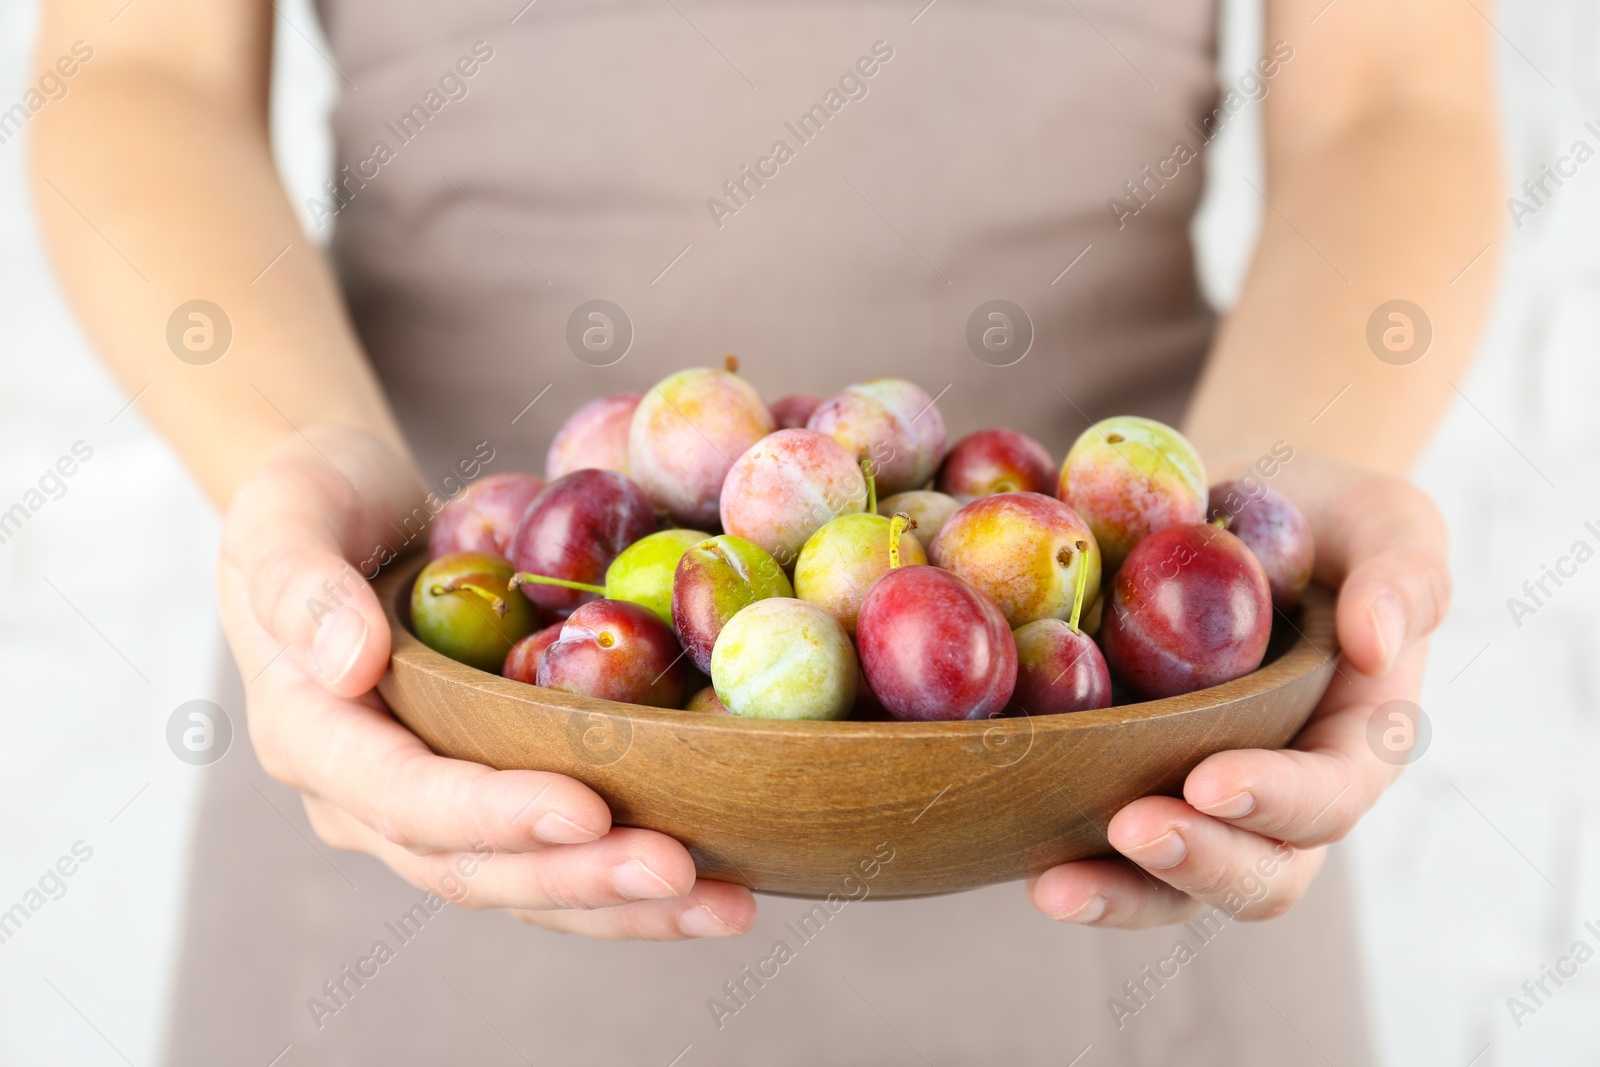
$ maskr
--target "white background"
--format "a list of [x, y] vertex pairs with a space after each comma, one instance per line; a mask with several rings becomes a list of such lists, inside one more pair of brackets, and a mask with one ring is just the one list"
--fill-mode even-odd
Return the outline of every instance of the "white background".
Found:
[[[1600, 525], [1600, 201], [1600, 163], [1579, 172], [1536, 217], [1502, 235], [1503, 283], [1478, 362], [1417, 477], [1451, 517], [1458, 606], [1437, 639], [1424, 705], [1435, 728], [1431, 747], [1354, 835], [1361, 927], [1377, 1034], [1387, 1063], [1452, 1067], [1596, 1063], [1600, 1058], [1600, 961], [1591, 962], [1518, 1028], [1505, 1003], [1581, 937], [1600, 949], [1584, 920], [1600, 921], [1600, 796], [1596, 712], [1600, 689], [1600, 562], [1585, 568], [1518, 630], [1504, 601], [1581, 536], [1585, 519]], [[51, 277], [33, 225], [24, 176], [25, 135], [0, 146], [0, 510], [7, 508], [80, 439], [94, 456], [0, 553], [0, 677], [6, 680], [0, 765], [0, 910], [11, 905], [80, 839], [94, 850], [67, 888], [0, 949], [0, 1064], [153, 1064], [160, 1060], [198, 775], [166, 750], [164, 724], [177, 704], [210, 694], [217, 641], [211, 590], [217, 520], [169, 453], [95, 361]], [[1596, 4], [1545, 0], [1502, 5], [1495, 15], [1508, 167], [1514, 187], [1564, 153], [1599, 111]], [[318, 186], [329, 152], [321, 124], [334, 88], [307, 0], [285, 0], [279, 7], [275, 140], [297, 204]], [[1232, 297], [1258, 218], [1258, 110], [1249, 109], [1211, 150], [1212, 189], [1198, 226], [1207, 288], [1220, 303]], [[35, 14], [29, 0], [0, 3], [0, 101], [9, 106], [24, 90]], [[1243, 2], [1231, 3], [1220, 75], [1231, 83], [1258, 55], [1259, 15]]]

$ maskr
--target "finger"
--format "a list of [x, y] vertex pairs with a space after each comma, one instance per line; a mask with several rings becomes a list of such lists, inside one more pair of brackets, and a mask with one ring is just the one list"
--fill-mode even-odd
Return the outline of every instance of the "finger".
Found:
[[558, 774], [529, 770], [495, 770], [480, 764], [438, 756], [384, 711], [362, 703], [308, 694], [283, 712], [281, 732], [291, 738], [317, 737], [316, 745], [297, 745], [287, 755], [297, 787], [327, 799], [394, 844], [413, 851], [464, 851], [482, 843], [501, 851], [525, 851], [537, 844], [576, 844], [598, 839], [611, 829], [609, 808], [598, 795], [578, 781]]
[[1108, 838], [1115, 849], [1153, 876], [1204, 903], [1221, 907], [1232, 917], [1252, 921], [1277, 917], [1298, 901], [1323, 862], [1324, 849], [1301, 849], [1231, 826], [1196, 811], [1185, 802], [1169, 797], [1148, 797], [1130, 804], [1115, 815], [1108, 827]]
[[1093, 926], [1138, 929], [1181, 922], [1197, 913], [1201, 906], [1197, 900], [1143, 872], [1124, 859], [1079, 861], [1056, 866], [1029, 882], [1028, 891], [1034, 906], [1058, 921]]
[[603, 939], [668, 941], [707, 937], [737, 937], [748, 931], [754, 923], [757, 909], [753, 896], [745, 888], [709, 879], [701, 879], [687, 895], [676, 900], [640, 902], [596, 911], [562, 911], [512, 912], [521, 920], [550, 930]]
[[1325, 584], [1338, 589], [1337, 632], [1342, 649], [1357, 670], [1374, 675], [1386, 674], [1406, 646], [1431, 634], [1447, 613], [1451, 597], [1448, 530], [1439, 509], [1425, 493], [1404, 479], [1367, 472], [1343, 472], [1332, 479], [1336, 484], [1296, 493], [1316, 534], [1317, 578]]
[[466, 851], [418, 855], [389, 842], [339, 808], [316, 798], [305, 798], [307, 814], [319, 836], [334, 847], [366, 852], [386, 863], [413, 884], [436, 893], [449, 902], [474, 910], [495, 908], [536, 910], [608, 908], [636, 901], [676, 899], [688, 893], [695, 884], [695, 865], [682, 845], [661, 833], [622, 827], [591, 843], [548, 847], [526, 852], [501, 852], [488, 845]]
[[1342, 840], [1403, 768], [1377, 757], [1370, 747], [1367, 731], [1373, 709], [1392, 699], [1409, 699], [1418, 692], [1428, 650], [1425, 642], [1406, 650], [1393, 672], [1379, 679], [1353, 672], [1347, 681], [1337, 677], [1314, 717], [1288, 751], [1240, 750], [1218, 753], [1201, 762], [1184, 781], [1184, 799], [1198, 811], [1236, 827], [1306, 848]]
[[390, 637], [384, 614], [373, 592], [350, 561], [371, 557], [376, 546], [393, 539], [387, 523], [405, 514], [422, 496], [399, 460], [373, 440], [324, 434], [320, 445], [295, 440], [239, 488], [224, 522], [220, 566], [235, 568], [244, 578], [248, 604], [258, 624], [323, 684], [340, 695], [353, 696], [374, 686], [387, 664]]
[[[685, 869], [675, 864], [689, 859], [679, 844], [661, 835], [629, 828], [612, 832], [617, 841], [553, 848], [536, 853], [510, 854], [486, 849], [450, 855], [420, 857], [376, 837], [371, 830], [324, 801], [307, 798], [306, 811], [318, 835], [334, 847], [373, 853], [414, 885], [452, 903], [475, 908], [507, 907], [519, 920], [551, 930], [607, 939], [679, 940], [703, 937], [736, 937], [749, 930], [756, 917], [756, 904], [748, 889], [712, 880], [695, 881], [692, 862]], [[671, 870], [672, 894], [655, 899], [635, 899], [630, 891], [595, 889], [592, 873], [608, 869], [603, 861], [637, 859], [641, 857]], [[621, 877], [623, 887], [634, 886], [632, 870]], [[668, 863], [668, 846], [681, 854]], [[598, 849], [612, 849], [610, 856], [596, 855]]]
[[[661, 833], [633, 828], [617, 828], [599, 840], [588, 844], [551, 847], [532, 852], [503, 854], [475, 879], [462, 882], [463, 892], [458, 904], [475, 909], [506, 908], [535, 910], [607, 908], [636, 901], [674, 899], [686, 895], [695, 883], [695, 865], [682, 845]], [[449, 860], [430, 856], [443, 867]]]

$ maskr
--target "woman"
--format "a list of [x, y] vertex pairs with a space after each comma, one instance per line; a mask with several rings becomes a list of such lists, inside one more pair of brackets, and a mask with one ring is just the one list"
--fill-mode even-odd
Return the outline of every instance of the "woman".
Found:
[[[1212, 9], [1198, 0], [1101, 10], [1033, 5], [597, 4], [321, 4], [343, 92], [333, 118], [340, 172], [306, 215], [333, 233], [332, 267], [302, 232], [271, 165], [266, 113], [271, 7], [257, 0], [144, 0], [113, 19], [87, 0], [51, 0], [41, 40], [44, 62], [90, 42], [67, 102], [38, 116], [36, 192], [60, 272], [98, 346], [227, 516], [218, 575], [225, 628], [244, 680], [252, 745], [267, 775], [300, 791], [317, 837], [382, 861], [410, 883], [547, 928], [605, 939], [708, 939], [678, 947], [509, 936], [505, 925], [449, 910], [428, 936], [384, 932], [420, 895], [364, 864], [332, 861], [286, 829], [284, 795], [239, 758], [220, 764], [202, 815], [189, 939], [174, 1028], [173, 1061], [431, 1062], [493, 1056], [603, 1062], [813, 1062], [1358, 1063], [1367, 1058], [1339, 872], [1311, 885], [1327, 854], [1395, 773], [1366, 743], [1368, 721], [1385, 701], [1415, 698], [1431, 632], [1449, 600], [1443, 526], [1431, 504], [1401, 478], [1449, 400], [1490, 287], [1497, 182], [1485, 28], [1477, 12], [1438, 0], [1384, 6], [1274, 0], [1261, 61], [1216, 92]], [[1175, 797], [1131, 804], [1106, 829], [1120, 859], [1062, 865], [1027, 885], [1030, 914], [1016, 885], [945, 899], [853, 908], [767, 986], [734, 985], [769, 948], [792, 909], [695, 876], [683, 847], [650, 831], [612, 828], [603, 802], [575, 781], [536, 772], [496, 772], [435, 757], [388, 717], [372, 690], [389, 650], [382, 611], [354, 572], [457, 461], [489, 442], [493, 469], [534, 469], [555, 425], [578, 404], [732, 352], [767, 396], [895, 373], [936, 392], [955, 433], [999, 423], [1035, 434], [1060, 454], [1090, 418], [1125, 410], [1183, 421], [1217, 481], [1288, 445], [1294, 456], [1273, 478], [1314, 523], [1321, 581], [1338, 588], [1342, 674], [1291, 751], [1226, 753], [1202, 763]], [[1195, 282], [1188, 232], [1209, 137], [1249, 106], [1266, 108], [1266, 219], [1240, 302], [1215, 330]], [[635, 339], [619, 360], [567, 342], [569, 319], [595, 297], [620, 305]], [[998, 295], [1031, 313], [1033, 344], [1020, 359], [965, 341]], [[1189, 924], [1237, 891], [1251, 899], [1237, 919], [1279, 921], [1208, 936]], [[377, 940], [396, 943], [376, 978], [349, 975]]]

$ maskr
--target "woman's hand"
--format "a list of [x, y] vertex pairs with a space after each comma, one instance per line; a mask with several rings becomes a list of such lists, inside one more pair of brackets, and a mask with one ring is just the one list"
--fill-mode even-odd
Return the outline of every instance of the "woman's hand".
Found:
[[1207, 906], [1224, 905], [1241, 920], [1278, 917], [1298, 901], [1323, 862], [1326, 845], [1343, 838], [1401, 769], [1379, 758], [1368, 746], [1367, 723], [1376, 708], [1389, 701], [1419, 698], [1429, 634], [1445, 616], [1450, 597], [1447, 533], [1443, 519], [1429, 498], [1408, 482], [1327, 456], [1299, 453], [1270, 484], [1304, 510], [1316, 537], [1316, 580], [1338, 590], [1337, 633], [1342, 650], [1338, 673], [1304, 729], [1285, 751], [1228, 751], [1207, 758], [1186, 778], [1182, 799], [1149, 796], [1118, 811], [1106, 829], [1110, 843], [1124, 858], [1067, 863], [1050, 870], [1030, 882], [1031, 900], [1054, 919], [1091, 925], [1134, 928], [1181, 922]]
[[738, 935], [752, 924], [756, 907], [749, 891], [726, 883], [696, 880], [694, 865], [683, 845], [657, 832], [611, 826], [609, 809], [599, 796], [570, 777], [534, 771], [496, 771], [474, 763], [441, 758], [392, 718], [373, 688], [389, 661], [390, 636], [384, 613], [358, 569], [424, 499], [425, 491], [411, 466], [369, 435], [342, 428], [319, 428], [291, 440], [240, 487], [225, 517], [218, 580], [223, 625], [247, 686], [250, 738], [268, 774], [301, 792], [312, 827], [327, 844], [376, 856], [413, 884], [470, 908], [504, 908], [536, 926], [606, 938], [672, 939]]

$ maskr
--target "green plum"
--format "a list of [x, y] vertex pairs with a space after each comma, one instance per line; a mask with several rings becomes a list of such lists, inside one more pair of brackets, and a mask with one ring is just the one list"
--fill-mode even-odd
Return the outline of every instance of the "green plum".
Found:
[[[854, 634], [860, 607], [871, 585], [894, 566], [927, 564], [927, 555], [904, 516], [892, 518], [870, 513], [854, 513], [833, 519], [814, 533], [802, 548], [794, 569], [795, 595], [802, 600], [818, 605], [834, 616], [849, 634]], [[898, 543], [898, 559], [892, 558], [891, 543]]]
[[607, 597], [630, 601], [645, 607], [670, 626], [672, 622], [672, 594], [675, 574], [681, 558], [688, 549], [710, 537], [708, 533], [690, 529], [672, 528], [646, 536], [624, 550], [606, 571]]
[[855, 701], [860, 668], [851, 640], [837, 620], [825, 610], [796, 599], [775, 597], [758, 601], [736, 614], [723, 628], [716, 641], [711, 662], [711, 675], [717, 697], [732, 715], [759, 718], [833, 720], [846, 718]]
[[710, 534], [695, 530], [672, 528], [646, 535], [625, 548], [607, 567], [604, 586], [526, 573], [516, 574], [514, 584], [547, 584], [596, 593], [607, 599], [629, 601], [649, 610], [665, 623], [671, 625], [674, 576], [680, 559], [688, 548], [709, 538]]
[[420, 572], [413, 587], [410, 606], [412, 628], [418, 638], [433, 649], [453, 659], [482, 670], [499, 673], [513, 645], [540, 627], [539, 609], [523, 596], [506, 596], [514, 569], [508, 560], [483, 552], [454, 552], [433, 560]]
[[788, 577], [773, 556], [751, 541], [727, 533], [705, 539], [681, 554], [671, 592], [671, 621], [679, 641], [698, 670], [708, 672], [717, 636], [729, 620], [752, 603], [772, 597], [793, 597], [794, 592]]

